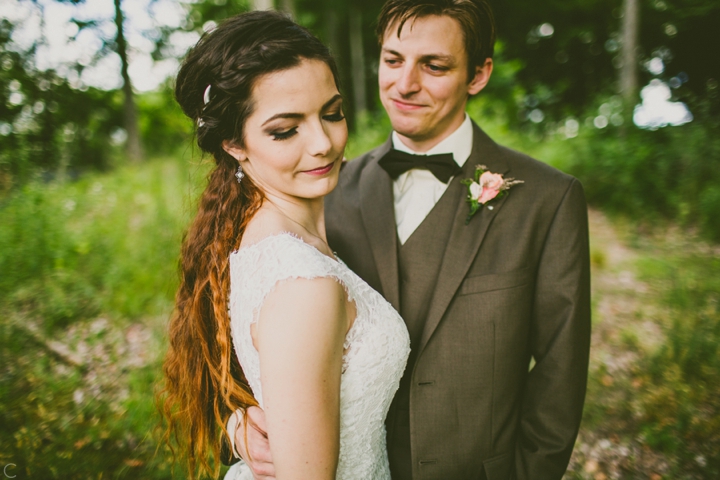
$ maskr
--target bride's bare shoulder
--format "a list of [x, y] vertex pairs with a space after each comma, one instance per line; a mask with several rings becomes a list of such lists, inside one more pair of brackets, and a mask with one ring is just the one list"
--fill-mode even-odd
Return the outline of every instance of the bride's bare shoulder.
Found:
[[290, 221], [285, 217], [271, 210], [260, 209], [249, 222], [243, 234], [240, 245], [240, 249], [257, 243], [265, 238], [283, 233], [291, 233], [301, 238], [302, 236], [298, 230], [297, 225]]

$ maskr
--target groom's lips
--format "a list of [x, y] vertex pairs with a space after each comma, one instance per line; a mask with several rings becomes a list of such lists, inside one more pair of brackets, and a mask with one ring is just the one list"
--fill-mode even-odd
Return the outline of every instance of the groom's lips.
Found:
[[391, 99], [391, 100], [397, 109], [405, 111], [411, 111], [418, 110], [426, 105], [407, 102], [395, 99]]

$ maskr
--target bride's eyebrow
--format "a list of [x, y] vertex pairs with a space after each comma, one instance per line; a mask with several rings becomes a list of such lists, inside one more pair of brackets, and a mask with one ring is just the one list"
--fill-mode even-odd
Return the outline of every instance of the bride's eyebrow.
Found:
[[342, 101], [342, 96], [339, 94], [334, 95], [329, 101], [324, 104], [321, 110], [322, 111], [324, 111], [328, 109], [332, 106], [338, 101]]
[[[288, 112], [286, 113], [279, 113], [272, 116], [265, 121], [261, 126], [265, 126], [267, 124], [272, 121], [280, 118], [285, 119], [301, 119], [305, 117], [305, 115], [301, 113], [294, 113]], [[321, 111], [325, 111], [330, 107], [337, 101], [342, 99], [341, 94], [337, 94], [334, 96], [322, 106]]]
[[300, 113], [279, 113], [272, 116], [265, 121], [261, 126], [265, 126], [267, 124], [272, 121], [280, 118], [285, 119], [300, 119], [304, 118], [305, 115]]

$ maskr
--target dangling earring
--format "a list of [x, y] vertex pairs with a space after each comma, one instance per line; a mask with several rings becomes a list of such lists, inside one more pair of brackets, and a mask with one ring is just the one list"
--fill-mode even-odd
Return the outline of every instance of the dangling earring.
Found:
[[243, 171], [242, 166], [239, 165], [236, 173], [235, 176], [237, 179], [238, 183], [241, 183], [242, 180], [245, 175]]

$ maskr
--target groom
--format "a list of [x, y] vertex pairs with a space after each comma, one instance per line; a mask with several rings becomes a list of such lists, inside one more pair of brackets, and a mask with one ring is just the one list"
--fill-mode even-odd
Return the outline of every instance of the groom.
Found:
[[[590, 334], [590, 303], [587, 214], [582, 188], [577, 180], [531, 158], [496, 144], [464, 112], [469, 97], [482, 91], [491, 76], [495, 33], [492, 15], [486, 0], [387, 0], [379, 17], [378, 33], [382, 47], [379, 72], [380, 97], [394, 129], [386, 143], [348, 163], [342, 171], [338, 186], [326, 200], [327, 241], [345, 263], [378, 291], [400, 312], [410, 332], [412, 353], [386, 422], [388, 451], [393, 480], [502, 479], [560, 479], [566, 469], [578, 431], [585, 394]], [[468, 188], [460, 181], [472, 177], [478, 165], [493, 173], [524, 181], [488, 202], [469, 219]], [[257, 435], [249, 440], [257, 478], [273, 478], [270, 455]], [[249, 411], [251, 420], [262, 415]]]

